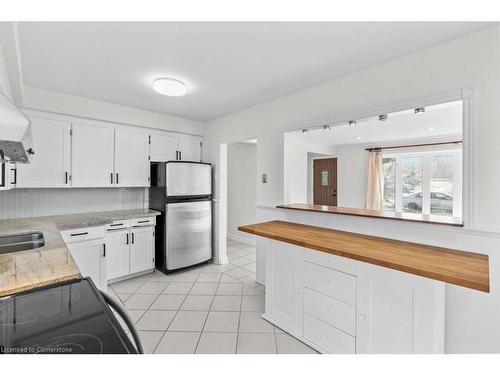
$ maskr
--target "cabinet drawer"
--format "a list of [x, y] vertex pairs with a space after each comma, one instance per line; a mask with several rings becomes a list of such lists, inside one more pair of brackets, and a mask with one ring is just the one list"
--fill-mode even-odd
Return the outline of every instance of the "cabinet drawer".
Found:
[[309, 288], [355, 306], [356, 300], [356, 277], [348, 274], [306, 262], [304, 262], [304, 285]]
[[130, 220], [116, 220], [106, 226], [106, 230], [110, 230], [112, 231], [120, 229], [129, 228], [130, 226]]
[[146, 217], [144, 218], [135, 218], [130, 220], [130, 225], [134, 227], [142, 226], [146, 226], [155, 225], [156, 221], [156, 218], [154, 217]]
[[330, 254], [325, 252], [307, 249], [305, 252], [304, 257], [305, 261], [336, 270], [354, 275], [357, 275], [356, 268], [356, 261], [349, 259]]
[[355, 307], [324, 295], [310, 289], [306, 288], [304, 290], [304, 312], [349, 334], [355, 336]]
[[327, 353], [338, 354], [355, 354], [355, 337], [354, 337], [314, 318], [306, 314], [304, 316], [304, 337], [312, 343], [322, 349]]
[[103, 226], [99, 226], [101, 227], [96, 227], [84, 228], [69, 230], [60, 232], [63, 239], [66, 243], [71, 243], [89, 240], [104, 238], [105, 231]]

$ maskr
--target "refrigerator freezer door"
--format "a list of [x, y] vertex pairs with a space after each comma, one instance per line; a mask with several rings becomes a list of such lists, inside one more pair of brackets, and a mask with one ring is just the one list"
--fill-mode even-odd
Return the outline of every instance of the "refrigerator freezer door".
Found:
[[168, 162], [166, 165], [166, 174], [167, 196], [172, 197], [203, 196], [207, 196], [212, 194], [211, 187], [211, 165], [207, 164], [184, 162]]
[[212, 258], [212, 238], [211, 201], [197, 201], [193, 202], [171, 203], [167, 204], [166, 219], [166, 267], [169, 271], [185, 267], [207, 261]]

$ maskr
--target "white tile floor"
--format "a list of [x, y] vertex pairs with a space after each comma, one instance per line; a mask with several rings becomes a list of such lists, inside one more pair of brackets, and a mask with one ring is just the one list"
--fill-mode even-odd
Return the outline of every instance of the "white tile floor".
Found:
[[207, 354], [224, 353], [228, 354], [241, 353], [271, 353], [288, 354], [315, 353], [317, 352], [262, 319], [261, 315], [264, 310], [264, 287], [255, 282], [255, 247], [229, 239], [227, 241], [229, 263], [224, 265], [210, 264], [167, 276], [157, 271], [151, 274], [109, 285], [108, 292], [125, 307], [134, 322], [141, 338], [146, 353], [194, 353]]

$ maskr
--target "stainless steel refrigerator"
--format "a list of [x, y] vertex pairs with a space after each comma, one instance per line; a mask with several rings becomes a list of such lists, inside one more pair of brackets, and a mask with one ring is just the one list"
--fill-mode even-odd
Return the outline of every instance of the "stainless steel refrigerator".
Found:
[[157, 224], [155, 228], [155, 262], [156, 268], [165, 273], [177, 270], [210, 261], [212, 257], [212, 169], [210, 164], [205, 163], [178, 161], [151, 163], [150, 207], [163, 213], [157, 219]]

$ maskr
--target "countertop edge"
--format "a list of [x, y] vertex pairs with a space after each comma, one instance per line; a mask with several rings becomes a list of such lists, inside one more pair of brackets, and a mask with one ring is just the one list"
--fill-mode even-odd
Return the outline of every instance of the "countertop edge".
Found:
[[[441, 248], [434, 246], [395, 240], [382, 237], [368, 236], [360, 234], [319, 227], [314, 228], [322, 229], [326, 231], [343, 232], [364, 238], [369, 237], [373, 239], [385, 240], [411, 244], [426, 247], [431, 247], [437, 251], [456, 252], [484, 259], [487, 264], [487, 283], [481, 282], [455, 276], [439, 274], [434, 271], [426, 270], [401, 264], [392, 261], [384, 261], [379, 259], [361, 256], [359, 255], [306, 242], [288, 238], [281, 235], [277, 235], [260, 231], [255, 229], [255, 225], [259, 225], [276, 222], [289, 223], [285, 221], [278, 220], [252, 225], [237, 227], [240, 231], [279, 241], [320, 251], [343, 257], [400, 271], [440, 281], [447, 283], [488, 293], [490, 292], [489, 277], [489, 255], [451, 249]], [[293, 223], [288, 224], [298, 225], [306, 227], [313, 227], [308, 225]]]
[[374, 214], [367, 214], [353, 212], [339, 211], [331, 211], [312, 208], [294, 206], [293, 203], [289, 205], [285, 204], [275, 206], [275, 208], [293, 210], [308, 212], [314, 212], [337, 215], [344, 215], [377, 219], [395, 220], [398, 221], [416, 223], [426, 224], [441, 225], [460, 228], [464, 227], [464, 223], [456, 223], [437, 221], [420, 219], [416, 218], [404, 218], [385, 216]]

